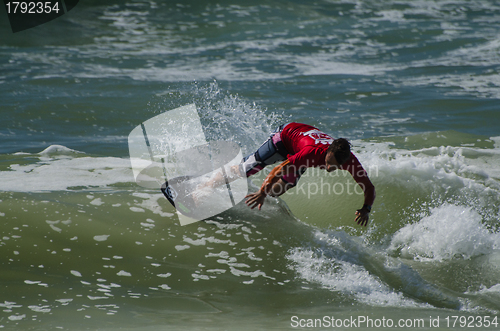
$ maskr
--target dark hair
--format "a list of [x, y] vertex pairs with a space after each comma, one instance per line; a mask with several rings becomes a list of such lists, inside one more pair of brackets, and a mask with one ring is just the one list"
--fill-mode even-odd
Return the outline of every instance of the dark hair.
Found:
[[327, 152], [328, 153], [329, 152], [333, 153], [335, 158], [337, 162], [341, 165], [345, 163], [349, 160], [351, 153], [350, 149], [351, 145], [349, 141], [347, 139], [343, 138], [339, 138], [334, 140], [332, 144], [328, 147]]

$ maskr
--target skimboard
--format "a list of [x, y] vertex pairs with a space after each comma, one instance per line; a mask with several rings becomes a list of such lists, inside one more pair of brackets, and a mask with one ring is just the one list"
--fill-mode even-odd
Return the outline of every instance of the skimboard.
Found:
[[196, 204], [192, 196], [192, 194], [196, 187], [194, 183], [190, 182], [195, 176], [180, 176], [174, 178], [167, 181], [162, 185], [161, 190], [164, 195], [167, 199], [177, 211], [184, 215], [188, 217], [195, 218], [197, 217], [197, 211]]

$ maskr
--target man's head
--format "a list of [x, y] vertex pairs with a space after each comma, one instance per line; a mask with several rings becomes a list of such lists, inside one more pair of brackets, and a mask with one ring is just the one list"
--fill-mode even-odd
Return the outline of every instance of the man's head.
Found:
[[325, 162], [326, 160], [326, 166], [328, 172], [335, 170], [341, 165], [345, 163], [349, 160], [351, 153], [350, 149], [351, 145], [347, 139], [343, 138], [335, 139], [332, 144], [328, 147]]

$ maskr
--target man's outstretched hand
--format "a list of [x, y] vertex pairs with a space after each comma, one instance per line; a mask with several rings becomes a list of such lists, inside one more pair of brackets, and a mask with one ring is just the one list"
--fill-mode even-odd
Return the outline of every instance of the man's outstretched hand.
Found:
[[356, 217], [354, 221], [358, 223], [358, 225], [365, 226], [368, 224], [369, 216], [369, 210], [365, 208], [361, 208], [363, 209], [358, 209], [355, 213]]
[[260, 210], [262, 206], [264, 203], [266, 196], [267, 195], [260, 190], [259, 191], [249, 194], [245, 196], [246, 202], [247, 205], [252, 209], [256, 207]]

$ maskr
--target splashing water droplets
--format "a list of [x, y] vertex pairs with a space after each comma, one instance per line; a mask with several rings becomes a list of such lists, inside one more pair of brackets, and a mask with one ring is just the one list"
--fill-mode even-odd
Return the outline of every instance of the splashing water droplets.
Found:
[[261, 144], [276, 127], [284, 121], [284, 115], [268, 111], [262, 108], [253, 102], [248, 102], [237, 95], [234, 95], [221, 89], [216, 81], [204, 86], [195, 82], [188, 87], [182, 87], [188, 90], [181, 93], [166, 93], [162, 94], [162, 100], [152, 107], [164, 111], [168, 109], [172, 109], [190, 103], [195, 103], [202, 123], [205, 135], [208, 141], [222, 140], [229, 141], [235, 141], [240, 144], [244, 152], [247, 153]]

